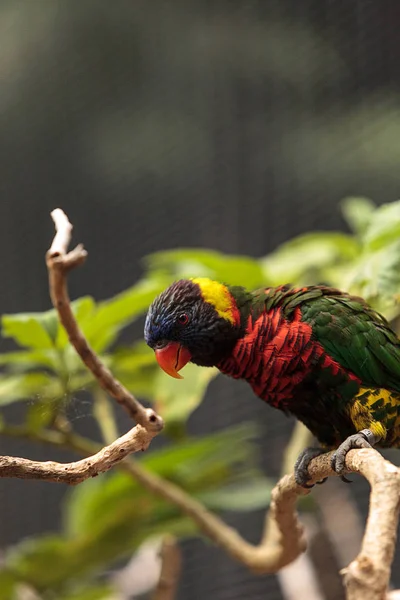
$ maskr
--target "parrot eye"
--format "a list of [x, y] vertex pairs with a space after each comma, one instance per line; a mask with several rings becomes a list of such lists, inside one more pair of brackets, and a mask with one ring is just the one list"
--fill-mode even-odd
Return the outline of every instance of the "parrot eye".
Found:
[[165, 340], [158, 340], [154, 345], [154, 349], [160, 349], [164, 348], [167, 344], [167, 341]]
[[177, 320], [178, 324], [182, 326], [186, 325], [188, 323], [189, 319], [188, 315], [185, 313], [181, 313], [183, 314], [178, 315]]

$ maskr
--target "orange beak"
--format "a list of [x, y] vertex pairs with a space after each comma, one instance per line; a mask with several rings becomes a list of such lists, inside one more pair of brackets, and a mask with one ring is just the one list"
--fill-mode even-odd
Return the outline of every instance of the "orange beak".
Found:
[[191, 353], [177, 342], [169, 342], [166, 346], [160, 349], [156, 349], [155, 352], [156, 359], [160, 367], [169, 375], [175, 378], [180, 379], [184, 378], [177, 372], [180, 370], [191, 360]]

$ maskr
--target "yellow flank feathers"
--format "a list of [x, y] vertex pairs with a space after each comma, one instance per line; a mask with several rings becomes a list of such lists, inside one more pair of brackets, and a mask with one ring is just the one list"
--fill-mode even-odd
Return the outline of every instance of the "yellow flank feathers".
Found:
[[374, 435], [381, 439], [385, 439], [386, 435], [386, 427], [380, 422], [375, 420], [368, 406], [361, 403], [360, 400], [356, 399], [350, 408], [350, 417], [357, 431], [361, 431], [363, 429], [370, 429]]
[[368, 428], [377, 436], [384, 440], [386, 437], [388, 429], [398, 428], [398, 418], [399, 394], [382, 388], [360, 388], [359, 392], [356, 397], [350, 409], [350, 416], [357, 430]]
[[225, 319], [230, 321], [233, 324], [235, 324], [234, 309], [234, 301], [226, 286], [208, 278], [201, 277], [192, 279], [193, 283], [199, 285], [203, 299], [212, 305], [220, 316]]

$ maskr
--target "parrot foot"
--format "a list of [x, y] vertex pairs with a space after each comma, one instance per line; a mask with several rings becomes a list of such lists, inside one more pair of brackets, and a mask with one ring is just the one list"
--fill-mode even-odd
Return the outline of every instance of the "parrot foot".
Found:
[[347, 453], [352, 449], [363, 448], [371, 448], [378, 442], [380, 438], [374, 435], [372, 431], [368, 429], [364, 429], [356, 434], [349, 436], [338, 448], [334, 453], [331, 460], [331, 468], [339, 475], [340, 475], [343, 481], [350, 482], [350, 480], [346, 480], [343, 474], [345, 467], [345, 461]]
[[[307, 482], [311, 479], [308, 472], [308, 467], [311, 461], [318, 456], [327, 452], [321, 448], [309, 447], [302, 451], [296, 461], [294, 468], [294, 473], [295, 479], [297, 484], [305, 488], [312, 488], [314, 484], [309, 485]], [[327, 478], [325, 478], [322, 480], [317, 482], [317, 484], [321, 484], [325, 482]]]

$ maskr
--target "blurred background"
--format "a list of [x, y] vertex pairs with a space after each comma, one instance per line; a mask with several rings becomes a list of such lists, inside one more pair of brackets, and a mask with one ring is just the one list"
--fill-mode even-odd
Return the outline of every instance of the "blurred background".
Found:
[[[152, 252], [179, 247], [201, 247], [257, 257], [265, 255], [291, 237], [313, 229], [346, 230], [338, 204], [347, 195], [367, 195], [379, 203], [398, 199], [400, 183], [400, 39], [398, 32], [400, 5], [393, 0], [375, 2], [339, 0], [170, 0], [120, 0], [112, 5], [102, 0], [79, 2], [0, 2], [0, 255], [0, 313], [47, 310], [50, 306], [44, 256], [54, 232], [48, 211], [60, 205], [73, 221], [76, 242], [83, 241], [90, 255], [87, 264], [70, 278], [72, 298], [88, 294], [101, 301], [131, 286], [143, 273], [141, 259]], [[291, 582], [299, 575], [256, 577], [224, 555], [222, 551], [198, 539], [182, 541], [183, 566], [178, 599], [247, 600], [294, 598]], [[263, 472], [276, 478], [293, 423], [254, 398], [247, 386], [219, 377], [189, 421], [189, 432], [202, 435], [247, 420], [257, 420], [262, 431], [258, 442]], [[37, 533], [58, 530], [64, 485], [0, 480], [0, 544], [2, 549]], [[311, 559], [303, 569], [314, 581], [306, 598], [343, 598], [337, 573], [342, 559], [322, 508], [319, 517], [310, 517]], [[368, 486], [353, 475], [354, 483], [345, 489], [330, 482], [331, 488], [318, 490], [321, 505], [326, 506], [334, 488], [347, 504], [355, 551], [368, 502]], [[65, 454], [24, 442], [1, 438], [0, 452], [40, 459], [65, 459]], [[226, 516], [247, 539], [258, 542], [264, 510]], [[400, 554], [393, 572], [393, 584], [400, 586]], [[74, 409], [77, 421], [88, 413], [84, 406]], [[127, 418], [119, 414], [122, 429], [130, 426]], [[9, 350], [9, 341], [1, 340], [0, 351]], [[130, 334], [141, 336], [140, 323]], [[321, 555], [326, 563], [316, 569]], [[92, 424], [81, 425], [90, 433]]]

